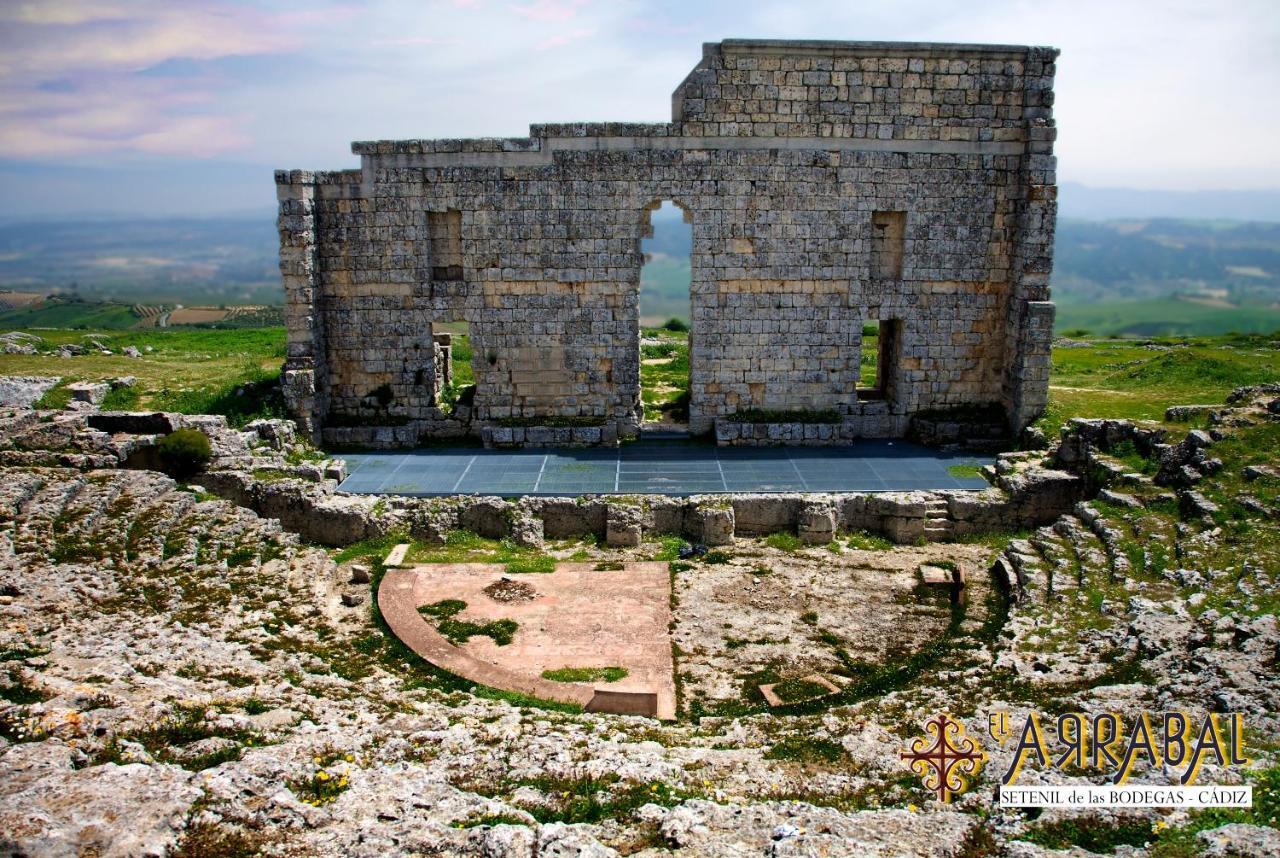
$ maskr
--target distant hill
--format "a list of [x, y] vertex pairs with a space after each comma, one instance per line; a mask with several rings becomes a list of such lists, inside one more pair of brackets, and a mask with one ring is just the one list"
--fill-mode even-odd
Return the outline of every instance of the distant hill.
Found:
[[1059, 301], [1092, 303], [1186, 295], [1202, 299], [1215, 299], [1237, 305], [1254, 303], [1271, 304], [1280, 301], [1280, 223], [1249, 223], [1155, 219], [1151, 220], [1125, 220], [1100, 223], [1066, 220], [1059, 223], [1055, 248], [1054, 293]]
[[1280, 222], [1280, 190], [1231, 190], [1173, 191], [1091, 187], [1077, 183], [1065, 182], [1059, 186], [1059, 215], [1064, 218], [1094, 220], [1171, 218], [1178, 219], [1224, 219], [1244, 221]]
[[0, 288], [21, 292], [56, 291], [88, 300], [156, 304], [280, 304], [283, 299], [277, 260], [277, 233], [272, 217], [184, 219], [119, 219], [0, 223]]
[[[1058, 329], [1087, 328], [1097, 333], [1202, 334], [1231, 331], [1269, 332], [1280, 328], [1280, 222], [1248, 222], [1202, 219], [1139, 218], [1093, 221], [1064, 217], [1059, 222], [1052, 289], [1060, 309]], [[30, 306], [51, 291], [70, 301], [113, 302], [120, 306], [113, 311], [123, 325], [130, 305], [166, 306], [277, 305], [283, 300], [277, 265], [277, 235], [269, 215], [250, 218], [52, 221], [41, 223], [0, 223], [0, 292], [0, 310], [31, 314], [38, 309], [51, 318], [82, 315], [84, 307]], [[672, 316], [688, 317], [690, 230], [677, 208], [654, 211], [655, 236], [641, 244], [650, 261], [642, 270], [641, 315], [646, 323], [659, 323]]]

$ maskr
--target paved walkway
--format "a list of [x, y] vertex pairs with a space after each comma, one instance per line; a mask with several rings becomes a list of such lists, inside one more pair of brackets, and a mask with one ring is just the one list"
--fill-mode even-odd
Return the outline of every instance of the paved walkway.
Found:
[[962, 453], [945, 453], [900, 440], [861, 440], [848, 446], [755, 448], [714, 446], [680, 441], [639, 441], [614, 448], [494, 450], [447, 448], [400, 452], [343, 453], [351, 472], [339, 489], [353, 493], [428, 496], [464, 494], [575, 496], [581, 494], [649, 494], [682, 495], [709, 493], [825, 492], [871, 492], [952, 489], [984, 490], [988, 484], [980, 477], [956, 476], [948, 470], [951, 466], [990, 464], [993, 457]]

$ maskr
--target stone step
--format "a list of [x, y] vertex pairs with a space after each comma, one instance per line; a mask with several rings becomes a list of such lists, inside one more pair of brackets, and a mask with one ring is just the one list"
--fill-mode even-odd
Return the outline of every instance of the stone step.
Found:
[[1112, 579], [1121, 580], [1127, 578], [1130, 571], [1129, 560], [1120, 547], [1120, 541], [1123, 536], [1122, 532], [1108, 523], [1099, 511], [1083, 501], [1076, 506], [1074, 512], [1095, 535], [1103, 546], [1108, 559]]
[[195, 496], [187, 492], [172, 491], [154, 498], [145, 504], [134, 508], [134, 515], [125, 530], [124, 552], [127, 558], [161, 555], [166, 536], [197, 502]]
[[1016, 575], [1020, 585], [1027, 597], [1036, 600], [1042, 600], [1048, 591], [1048, 574], [1043, 564], [1043, 559], [1027, 540], [1017, 539], [1011, 541], [1005, 555]]
[[21, 509], [46, 483], [45, 476], [28, 471], [19, 470], [0, 472], [0, 522], [13, 522], [21, 515]]
[[651, 430], [642, 428], [641, 433], [641, 437], [645, 440], [670, 440], [674, 441], [689, 440], [691, 436], [688, 430], [672, 429], [668, 428]]
[[1061, 541], [1051, 527], [1043, 527], [1038, 530], [1027, 541], [1038, 553], [1047, 572], [1050, 595], [1057, 593], [1078, 589], [1078, 579], [1075, 555], [1068, 545]]
[[[117, 478], [104, 482], [92, 480], [84, 483], [74, 497], [68, 500], [61, 517], [72, 523], [76, 538], [94, 534], [100, 529], [106, 531], [101, 535], [107, 539], [120, 534], [119, 520], [127, 516], [127, 510], [112, 509], [124, 490], [123, 482]], [[55, 533], [55, 538], [62, 536]]]
[[53, 541], [54, 522], [61, 516], [70, 500], [76, 496], [84, 484], [84, 479], [78, 476], [47, 482], [19, 507], [14, 538], [15, 550], [20, 553], [40, 552]]

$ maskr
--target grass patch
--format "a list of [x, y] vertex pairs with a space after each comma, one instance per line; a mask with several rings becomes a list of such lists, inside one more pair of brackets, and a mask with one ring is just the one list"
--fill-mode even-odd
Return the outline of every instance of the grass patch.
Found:
[[886, 551], [891, 549], [895, 546], [891, 541], [884, 537], [864, 531], [856, 531], [848, 535], [846, 544], [850, 550], [877, 551]]
[[1064, 850], [1077, 846], [1090, 852], [1112, 854], [1118, 846], [1142, 846], [1152, 839], [1152, 825], [1148, 820], [1135, 818], [1121, 818], [1113, 821], [1103, 822], [1095, 818], [1069, 819], [1036, 825], [1026, 834], [1025, 839], [1049, 849]]
[[833, 692], [825, 685], [815, 681], [803, 678], [793, 678], [784, 680], [775, 684], [773, 690], [776, 695], [785, 703], [799, 702], [824, 696]]
[[542, 677], [551, 681], [564, 682], [602, 682], [611, 683], [619, 681], [628, 675], [628, 670], [622, 667], [613, 666], [609, 667], [563, 668], [552, 670], [546, 670], [542, 672]]
[[64, 410], [70, 402], [72, 394], [68, 387], [68, 383], [65, 379], [48, 390], [34, 403], [34, 407], [39, 410]]
[[640, 808], [647, 804], [671, 807], [693, 798], [701, 798], [701, 794], [660, 781], [644, 782], [623, 780], [616, 774], [610, 773], [600, 776], [563, 777], [551, 775], [540, 775], [506, 783], [501, 789], [512, 791], [521, 787], [532, 787], [545, 795], [548, 801], [523, 808], [540, 823], [598, 824], [608, 820], [624, 820], [633, 817]]
[[505, 571], [510, 574], [547, 574], [555, 571], [556, 561], [555, 557], [543, 554], [533, 554], [528, 556], [517, 557], [507, 562], [505, 566]]
[[129, 386], [119, 385], [108, 391], [100, 405], [102, 411], [131, 411], [136, 410], [142, 396], [135, 386]]
[[947, 466], [947, 471], [951, 476], [957, 479], [969, 479], [982, 478], [981, 466], [974, 464], [966, 463]]
[[779, 532], [767, 536], [763, 539], [763, 543], [767, 546], [772, 548], [790, 553], [794, 553], [805, 547], [797, 535], [787, 532]]
[[765, 759], [782, 760], [805, 763], [839, 763], [847, 757], [843, 745], [828, 739], [805, 736], [796, 737], [788, 737], [774, 744], [764, 755]]
[[449, 599], [419, 607], [418, 612], [424, 617], [436, 620], [436, 628], [447, 640], [456, 645], [467, 642], [471, 637], [482, 636], [490, 637], [498, 646], [505, 646], [511, 643], [518, 628], [518, 623], [510, 619], [502, 619], [481, 623], [457, 619], [455, 616], [467, 608], [467, 602], [456, 599]]

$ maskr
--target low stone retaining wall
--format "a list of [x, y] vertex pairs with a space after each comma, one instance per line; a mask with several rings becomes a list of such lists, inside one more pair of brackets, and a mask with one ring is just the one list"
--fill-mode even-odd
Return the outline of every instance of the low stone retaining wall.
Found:
[[700, 495], [683, 498], [652, 495], [519, 498], [461, 496], [445, 498], [381, 498], [337, 493], [335, 480], [257, 479], [250, 471], [224, 470], [202, 474], [193, 480], [212, 493], [280, 521], [288, 529], [322, 545], [341, 546], [401, 529], [422, 540], [441, 543], [451, 530], [465, 529], [487, 537], [540, 547], [544, 540], [593, 535], [614, 546], [635, 546], [651, 533], [675, 534], [709, 546], [729, 544], [737, 536], [759, 536], [777, 532], [797, 533], [808, 543], [826, 543], [838, 532], [859, 530], [879, 534], [899, 544], [954, 539], [981, 532], [1040, 526], [1069, 510], [1084, 496], [1085, 480], [1074, 474], [1041, 466], [1042, 454], [1007, 454], [999, 459], [992, 488], [979, 492], [958, 490], [876, 493]]
[[593, 426], [538, 426], [514, 427], [495, 425], [482, 427], [480, 434], [483, 443], [486, 448], [521, 447], [579, 447], [616, 445], [619, 439], [617, 424], [612, 422], [605, 425]]
[[891, 414], [884, 400], [866, 400], [855, 403], [853, 413], [843, 415], [839, 422], [818, 423], [808, 422], [746, 422], [724, 417], [716, 418], [714, 431], [717, 446], [824, 446], [845, 444], [860, 438], [887, 438], [900, 437], [905, 434], [909, 419], [906, 415]]

